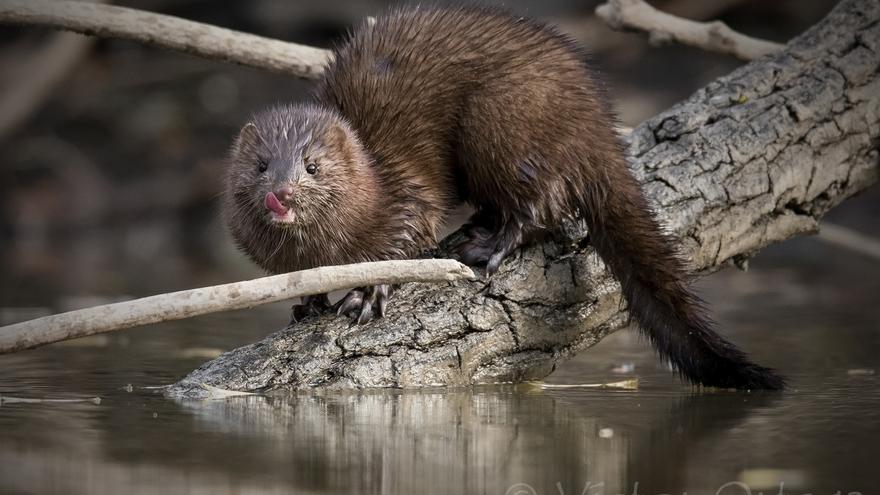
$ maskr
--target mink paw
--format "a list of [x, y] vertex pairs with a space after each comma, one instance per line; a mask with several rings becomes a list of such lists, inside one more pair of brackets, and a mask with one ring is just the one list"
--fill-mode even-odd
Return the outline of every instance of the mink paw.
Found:
[[302, 297], [301, 303], [293, 305], [291, 309], [291, 316], [290, 325], [299, 322], [310, 316], [316, 316], [325, 312], [331, 305], [327, 294], [306, 296]]
[[495, 232], [491, 232], [488, 228], [477, 225], [472, 225], [467, 229], [466, 238], [461, 241], [453, 247], [453, 251], [461, 262], [473, 266], [485, 265], [488, 277], [494, 274], [500, 266], [503, 260], [520, 246], [523, 238], [521, 226], [512, 223], [508, 223]]
[[457, 243], [452, 249], [457, 259], [466, 265], [475, 266], [485, 265], [490, 258], [494, 250], [495, 240], [493, 234], [485, 227], [471, 225], [466, 232], [466, 237]]
[[385, 284], [360, 288], [351, 290], [342, 300], [337, 311], [337, 315], [349, 315], [355, 313], [357, 324], [361, 325], [365, 324], [373, 319], [378, 319], [385, 315], [388, 300], [393, 290], [391, 285]]

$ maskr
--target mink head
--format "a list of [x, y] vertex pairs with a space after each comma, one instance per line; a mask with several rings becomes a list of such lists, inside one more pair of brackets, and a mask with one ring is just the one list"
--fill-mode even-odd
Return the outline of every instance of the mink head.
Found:
[[271, 108], [255, 115], [241, 130], [231, 150], [229, 168], [227, 173], [226, 195], [227, 220], [232, 224], [236, 222], [262, 222], [267, 228], [288, 229], [306, 228], [317, 223], [332, 223], [342, 209], [348, 208], [355, 192], [370, 182], [372, 173], [367, 156], [355, 133], [344, 119], [331, 110], [309, 105], [285, 105]]

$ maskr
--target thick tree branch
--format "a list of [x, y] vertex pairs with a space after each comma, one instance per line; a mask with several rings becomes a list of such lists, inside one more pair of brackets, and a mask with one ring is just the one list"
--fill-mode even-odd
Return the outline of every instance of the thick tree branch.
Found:
[[328, 50], [271, 39], [160, 14], [150, 13], [123, 7], [74, 1], [30, 0], [0, 0], [0, 23], [47, 27], [103, 37], [124, 39], [207, 58], [259, 68], [303, 78], [315, 78], [322, 72], [331, 55]]
[[[735, 260], [743, 260], [764, 246], [799, 234], [816, 232], [822, 213], [877, 181], [880, 171], [878, 148], [880, 137], [880, 3], [876, 0], [845, 0], [819, 24], [791, 42], [783, 51], [747, 65], [701, 89], [688, 100], [636, 127], [628, 140], [633, 166], [671, 232], [678, 236], [695, 269], [708, 271]], [[327, 387], [331, 388], [448, 386], [542, 378], [553, 370], [557, 361], [595, 343], [626, 322], [618, 286], [589, 245], [582, 227], [572, 224], [557, 240], [530, 247], [505, 264], [491, 280], [460, 281], [438, 286], [405, 285], [395, 296], [387, 317], [362, 327], [352, 326], [348, 319], [325, 315], [282, 330], [259, 343], [231, 351], [206, 364], [167, 391], [170, 396], [191, 397], [205, 394], [202, 384], [233, 390], [262, 390], [266, 388]]]
[[83, 309], [0, 327], [0, 354], [38, 347], [50, 343], [159, 322], [186, 318], [216, 312], [247, 308], [288, 299], [366, 285], [391, 284], [414, 281], [425, 282], [438, 282], [475, 278], [472, 270], [456, 261], [444, 259], [384, 261], [336, 266], [328, 266], [245, 281], [164, 294], [128, 301]]
[[654, 8], [642, 0], [610, 0], [596, 8], [596, 14], [614, 29], [625, 29], [643, 31], [648, 33], [652, 42], [657, 43], [672, 41], [734, 56], [747, 61], [753, 60], [767, 54], [774, 53], [782, 49], [783, 45], [746, 36], [733, 30], [721, 21], [703, 22], [693, 21], [665, 13]]

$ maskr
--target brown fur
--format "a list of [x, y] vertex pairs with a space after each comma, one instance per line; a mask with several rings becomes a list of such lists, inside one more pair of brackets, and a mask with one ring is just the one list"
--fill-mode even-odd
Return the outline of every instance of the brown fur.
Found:
[[[714, 333], [682, 281], [683, 266], [669, 240], [660, 231], [638, 184], [628, 168], [603, 91], [575, 45], [550, 27], [498, 12], [475, 9], [404, 8], [362, 26], [335, 49], [335, 59], [316, 88], [315, 105], [282, 106], [257, 115], [233, 145], [225, 211], [236, 242], [267, 271], [282, 272], [321, 265], [409, 257], [435, 245], [439, 228], [456, 201], [469, 201], [477, 210], [469, 229], [469, 240], [459, 246], [464, 261], [487, 264], [490, 272], [518, 245], [557, 226], [564, 217], [583, 212], [590, 226], [592, 241], [622, 285], [633, 315], [657, 347], [688, 379], [710, 385], [749, 388], [780, 388], [783, 382], [770, 371], [748, 362], [736, 348]], [[292, 206], [298, 220], [282, 227], [267, 224], [263, 198], [268, 190], [287, 180], [296, 187]], [[267, 173], [258, 173], [256, 161], [260, 155], [277, 160]], [[361, 316], [370, 309], [362, 291], [345, 308], [366, 304]], [[312, 177], [301, 172], [308, 162], [318, 160], [319, 172]]]

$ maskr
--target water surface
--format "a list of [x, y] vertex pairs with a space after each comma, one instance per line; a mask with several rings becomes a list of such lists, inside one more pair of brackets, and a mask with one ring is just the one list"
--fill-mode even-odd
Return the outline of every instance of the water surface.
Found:
[[286, 305], [210, 316], [59, 344], [0, 358], [0, 395], [27, 398], [100, 398], [100, 403], [3, 403], [0, 407], [0, 493], [393, 493], [628, 494], [777, 493], [796, 494], [876, 493], [880, 480], [876, 466], [880, 453], [880, 400], [876, 370], [880, 365], [880, 279], [876, 262], [841, 254], [813, 239], [759, 256], [750, 272], [723, 271], [699, 283], [726, 333], [762, 363], [781, 369], [793, 385], [784, 393], [701, 392], [686, 386], [669, 373], [631, 330], [622, 331], [562, 366], [547, 382], [558, 384], [601, 383], [639, 377], [639, 390], [541, 389], [526, 386], [484, 387], [472, 390], [386, 391], [364, 393], [237, 397], [221, 400], [174, 402], [148, 388], [173, 382], [217, 352], [256, 340], [285, 321]]

